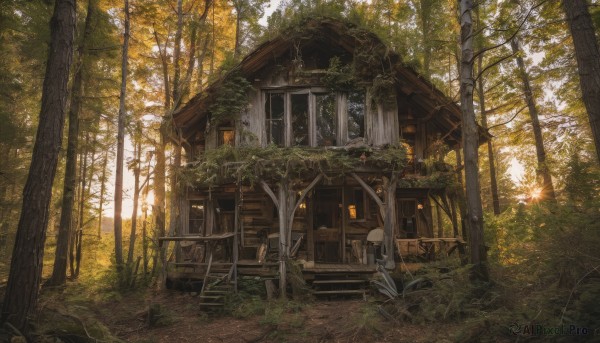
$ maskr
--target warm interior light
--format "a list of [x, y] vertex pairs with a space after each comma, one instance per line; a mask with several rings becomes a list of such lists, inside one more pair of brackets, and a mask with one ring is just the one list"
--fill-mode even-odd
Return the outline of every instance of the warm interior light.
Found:
[[419, 210], [423, 210], [424, 206], [423, 208], [423, 204], [419, 204], [421, 203], [417, 204], [417, 209]]
[[222, 138], [221, 136], [222, 141], [221, 144], [234, 145], [235, 134], [233, 130], [221, 130]]
[[357, 218], [357, 214], [356, 205], [349, 205], [348, 207], [349, 215], [350, 219], [355, 220]]
[[300, 217], [304, 216], [306, 213], [306, 208], [307, 206], [305, 201], [302, 201], [298, 207], [298, 211], [297, 209], [296, 214]]

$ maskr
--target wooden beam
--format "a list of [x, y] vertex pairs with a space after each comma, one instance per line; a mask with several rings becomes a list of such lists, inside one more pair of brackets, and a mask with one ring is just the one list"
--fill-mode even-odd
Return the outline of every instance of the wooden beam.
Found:
[[378, 206], [382, 206], [384, 205], [382, 201], [373, 189], [360, 178], [356, 173], [353, 172], [349, 174], [360, 184], [362, 188], [366, 190], [367, 192], [373, 199], [377, 204]]
[[278, 199], [273, 192], [270, 187], [265, 181], [262, 180], [261, 179], [260, 184], [262, 188], [265, 192], [270, 197], [277, 208], [279, 210], [280, 205]]
[[294, 208], [290, 211], [289, 216], [290, 216], [289, 221], [289, 227], [291, 228], [293, 224], [293, 219], [296, 211], [310, 190], [315, 187], [318, 182], [322, 179], [323, 175], [319, 174], [306, 188], [302, 190], [299, 198], [295, 204]]
[[360, 178], [356, 173], [353, 172], [349, 174], [361, 185], [361, 186], [371, 197], [376, 203], [379, 207], [380, 211], [380, 213], [383, 220], [385, 217], [384, 203], [382, 201], [373, 189]]

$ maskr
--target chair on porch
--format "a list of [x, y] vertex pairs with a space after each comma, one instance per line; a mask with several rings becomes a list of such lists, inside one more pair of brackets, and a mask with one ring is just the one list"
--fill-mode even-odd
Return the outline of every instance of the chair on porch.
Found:
[[367, 236], [367, 264], [371, 265], [375, 265], [375, 260], [381, 258], [381, 248], [384, 237], [384, 231], [381, 227], [377, 227], [369, 232]]

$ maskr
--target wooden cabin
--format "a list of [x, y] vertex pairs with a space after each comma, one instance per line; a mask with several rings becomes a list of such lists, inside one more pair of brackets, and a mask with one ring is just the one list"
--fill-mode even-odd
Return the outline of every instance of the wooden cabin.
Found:
[[[169, 265], [170, 278], [199, 276], [207, 286], [214, 271], [235, 279], [239, 275], [285, 275], [286, 262], [294, 259], [302, 268], [305, 278], [318, 280], [319, 273], [374, 273], [374, 259], [382, 259], [387, 268], [395, 268], [399, 260], [426, 259], [434, 254], [446, 254], [462, 243], [448, 187], [456, 183], [455, 169], [443, 162], [446, 152], [459, 148], [461, 141], [461, 119], [459, 107], [429, 82], [409, 67], [374, 34], [348, 23], [332, 19], [313, 19], [262, 44], [233, 69], [192, 99], [173, 115], [174, 140], [185, 148], [187, 163], [181, 177], [187, 184], [180, 232], [162, 241], [177, 241], [177, 259]], [[433, 230], [432, 205], [441, 206], [453, 222], [453, 231], [440, 235]]]

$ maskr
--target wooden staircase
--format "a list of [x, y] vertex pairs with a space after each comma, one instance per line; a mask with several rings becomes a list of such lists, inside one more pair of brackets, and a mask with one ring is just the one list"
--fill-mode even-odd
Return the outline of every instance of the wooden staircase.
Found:
[[212, 312], [215, 312], [223, 308], [225, 304], [225, 299], [227, 295], [235, 290], [235, 280], [233, 276], [235, 272], [235, 264], [233, 263], [224, 264], [222, 263], [217, 266], [212, 266], [212, 253], [211, 253], [204, 278], [201, 292], [199, 298], [200, 300], [199, 305], [200, 309]]
[[365, 299], [368, 290], [369, 280], [362, 275], [358, 274], [348, 274], [336, 273], [334, 274], [321, 274], [315, 275], [315, 279], [311, 283], [313, 291], [312, 294], [320, 298], [342, 298], [355, 297], [359, 296]]
[[225, 298], [227, 294], [231, 293], [233, 288], [228, 279], [228, 274], [216, 273], [212, 273], [205, 278], [207, 283], [203, 286], [203, 289], [199, 297], [200, 299], [199, 305], [202, 310], [214, 311], [223, 308], [225, 304]]

